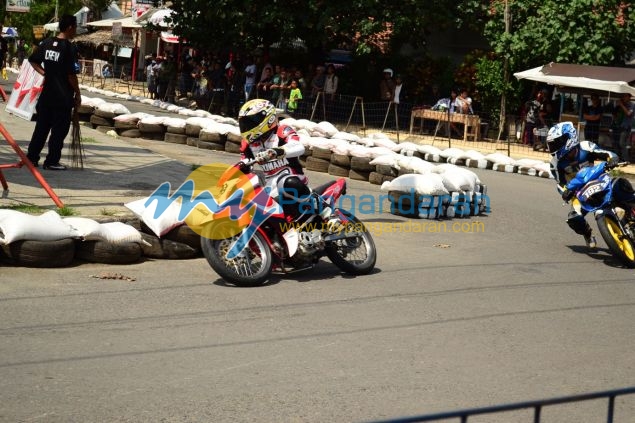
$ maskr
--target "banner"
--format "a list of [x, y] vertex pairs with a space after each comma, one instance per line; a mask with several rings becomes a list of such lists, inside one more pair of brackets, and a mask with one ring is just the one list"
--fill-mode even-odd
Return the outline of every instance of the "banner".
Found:
[[35, 71], [26, 58], [22, 63], [16, 82], [15, 82], [5, 110], [17, 116], [30, 121], [35, 111], [36, 104], [42, 89], [44, 77]]
[[153, 0], [132, 0], [131, 11], [131, 15], [133, 20], [137, 21], [140, 16], [141, 16], [153, 7]]
[[31, 0], [7, 0], [6, 3], [6, 11], [9, 12], [26, 12], [26, 13], [30, 12], [30, 10]]

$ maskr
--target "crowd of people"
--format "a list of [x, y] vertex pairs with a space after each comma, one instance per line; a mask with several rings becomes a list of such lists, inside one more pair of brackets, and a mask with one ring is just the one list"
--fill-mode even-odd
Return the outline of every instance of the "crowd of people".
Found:
[[[610, 150], [623, 157], [630, 158], [631, 130], [633, 126], [633, 118], [635, 114], [635, 104], [631, 100], [631, 95], [627, 93], [621, 94], [616, 100], [603, 102], [597, 93], [593, 93], [588, 97], [582, 97], [581, 115], [584, 126], [583, 134], [584, 140], [596, 143], [600, 143], [600, 136], [603, 128], [609, 137]], [[535, 150], [547, 151], [547, 130], [561, 119], [558, 112], [558, 106], [551, 100], [549, 91], [545, 89], [540, 89], [535, 92], [534, 97], [526, 102], [521, 113], [524, 118], [524, 132], [522, 136], [522, 143], [531, 147]], [[574, 106], [572, 112], [578, 113]]]
[[324, 102], [333, 101], [338, 93], [338, 77], [334, 64], [310, 66], [305, 70], [297, 66], [272, 65], [269, 61], [248, 55], [243, 58], [237, 54], [226, 60], [210, 55], [196, 57], [184, 56], [177, 67], [173, 56], [168, 55], [164, 57], [153, 55], [147, 58], [145, 73], [150, 97], [165, 100], [173, 90], [175, 96], [191, 98], [199, 102], [201, 106], [231, 115], [235, 115], [241, 105], [253, 98], [262, 98], [271, 101], [278, 109], [282, 109], [291, 114], [303, 109], [309, 99], [313, 99], [320, 92], [324, 93]]

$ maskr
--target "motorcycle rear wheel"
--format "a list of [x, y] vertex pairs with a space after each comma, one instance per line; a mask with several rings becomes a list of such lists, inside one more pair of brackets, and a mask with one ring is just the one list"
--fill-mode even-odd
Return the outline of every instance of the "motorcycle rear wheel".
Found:
[[620, 226], [613, 216], [607, 215], [602, 215], [597, 221], [599, 231], [612, 254], [617, 258], [625, 265], [630, 268], [635, 268], [635, 249], [633, 242], [628, 235], [623, 232]]
[[237, 257], [229, 260], [226, 256], [232, 243], [237, 239], [239, 235], [230, 238], [218, 240], [201, 237], [201, 245], [202, 251], [206, 259], [214, 271], [226, 281], [240, 287], [253, 287], [262, 285], [269, 279], [272, 269], [272, 254], [267, 243], [264, 238], [260, 233], [256, 232], [241, 254]]
[[325, 250], [328, 257], [332, 263], [345, 272], [354, 275], [362, 275], [370, 273], [374, 268], [376, 261], [376, 247], [373, 239], [368, 230], [362, 222], [350, 213], [343, 211], [339, 211], [348, 217], [349, 221], [346, 225], [351, 225], [351, 230], [359, 231], [362, 235], [352, 238], [347, 238], [330, 242], [326, 245]]

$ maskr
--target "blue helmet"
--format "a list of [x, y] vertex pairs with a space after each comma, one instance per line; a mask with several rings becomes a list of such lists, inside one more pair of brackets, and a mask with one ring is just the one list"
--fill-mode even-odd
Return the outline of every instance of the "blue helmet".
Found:
[[580, 144], [576, 129], [571, 121], [557, 123], [548, 131], [547, 140], [548, 151], [559, 160], [561, 159]]

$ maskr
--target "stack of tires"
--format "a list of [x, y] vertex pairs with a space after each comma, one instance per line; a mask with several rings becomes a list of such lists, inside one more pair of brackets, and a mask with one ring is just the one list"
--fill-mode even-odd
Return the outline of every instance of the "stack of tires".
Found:
[[329, 169], [331, 157], [331, 150], [327, 148], [317, 147], [313, 147], [311, 150], [311, 155], [306, 158], [306, 169], [308, 170], [325, 173], [329, 173]]
[[382, 185], [384, 182], [391, 181], [399, 175], [399, 171], [394, 167], [390, 165], [386, 164], [376, 164], [375, 167], [375, 171], [370, 173], [369, 178], [369, 182], [376, 185]]
[[350, 165], [349, 178], [355, 180], [364, 181], [368, 182], [370, 178], [370, 174], [375, 171], [375, 165], [371, 165], [370, 162], [373, 159], [369, 157], [360, 157], [352, 156], [350, 160]]
[[216, 151], [224, 151], [227, 140], [227, 136], [225, 134], [221, 134], [217, 132], [205, 130], [205, 127], [199, 132], [197, 146], [199, 148]]
[[242, 139], [241, 135], [231, 132], [226, 134], [225, 151], [229, 153], [240, 154], [240, 150]]
[[105, 133], [111, 130], [115, 130], [115, 122], [114, 118], [118, 115], [112, 112], [98, 109], [100, 108], [95, 108], [90, 118], [90, 122], [93, 128], [101, 132]]
[[142, 138], [152, 140], [156, 140], [163, 141], [165, 137], [166, 127], [163, 123], [163, 118], [148, 117], [141, 119], [138, 123], [138, 128], [140, 132]]
[[350, 167], [351, 157], [346, 154], [341, 154], [333, 152], [330, 157], [330, 163], [327, 171], [331, 175], [339, 177], [348, 177], [350, 173]]
[[177, 144], [187, 144], [187, 136], [185, 132], [186, 127], [186, 123], [184, 119], [178, 118], [169, 118], [164, 121], [163, 125], [166, 127], [166, 131], [164, 135], [164, 141], [167, 142]]

